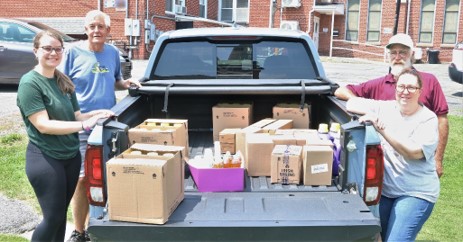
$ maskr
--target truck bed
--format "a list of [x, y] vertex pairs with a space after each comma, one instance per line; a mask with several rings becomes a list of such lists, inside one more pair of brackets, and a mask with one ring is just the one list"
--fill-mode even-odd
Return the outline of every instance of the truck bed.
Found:
[[[333, 240], [341, 238], [346, 241], [367, 240], [373, 240], [371, 236], [364, 238], [365, 234], [374, 235], [380, 231], [380, 226], [369, 210], [357, 195], [328, 192], [246, 192], [212, 193], [185, 192], [185, 198], [171, 216], [165, 225], [157, 225], [125, 222], [109, 221], [106, 217], [100, 220], [92, 219], [88, 229], [94, 240], [129, 241], [146, 240], [147, 237], [157, 241], [311, 241]], [[290, 204], [291, 208], [286, 207]]]
[[[140, 241], [150, 237], [157, 241], [284, 241], [333, 240], [341, 237], [348, 241], [365, 240], [371, 240], [371, 236], [364, 238], [366, 234], [373, 235], [381, 231], [378, 219], [373, 216], [369, 209], [358, 195], [340, 192], [334, 181], [332, 186], [314, 186], [271, 184], [269, 177], [246, 177], [246, 189], [242, 192], [203, 193], [197, 191], [196, 186], [187, 168], [185, 178], [185, 197], [164, 225], [159, 225], [114, 221], [109, 220], [107, 215], [100, 219], [91, 218], [89, 228], [93, 241]], [[203, 153], [204, 148], [212, 148], [212, 131], [190, 131], [190, 157]]]

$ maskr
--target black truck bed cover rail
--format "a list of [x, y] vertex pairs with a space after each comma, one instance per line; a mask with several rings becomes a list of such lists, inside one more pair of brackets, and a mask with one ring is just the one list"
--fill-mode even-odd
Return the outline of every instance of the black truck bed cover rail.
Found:
[[244, 80], [234, 79], [220, 79], [216, 80], [210, 79], [205, 80], [153, 80], [143, 82], [143, 87], [129, 90], [132, 96], [139, 94], [158, 94], [162, 93], [175, 94], [195, 94], [199, 95], [204, 94], [226, 94], [230, 95], [237, 94], [243, 95], [256, 94], [264, 94], [262, 95], [273, 94], [332, 94], [338, 85], [327, 80], [320, 80], [308, 79], [302, 80], [298, 79], [270, 80], [253, 80], [252, 82]]

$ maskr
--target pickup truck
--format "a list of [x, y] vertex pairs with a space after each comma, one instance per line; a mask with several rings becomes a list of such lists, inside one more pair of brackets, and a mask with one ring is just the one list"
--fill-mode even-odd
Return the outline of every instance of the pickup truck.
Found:
[[90, 218], [88, 230], [93, 241], [285, 241], [321, 241], [325, 240], [352, 241], [375, 240], [381, 229], [379, 219], [375, 212], [381, 194], [383, 167], [383, 157], [378, 135], [371, 125], [360, 124], [354, 115], [346, 111], [344, 102], [335, 98], [333, 94], [338, 85], [327, 79], [321, 60], [310, 37], [305, 32], [263, 28], [229, 27], [178, 30], [164, 33], [157, 40], [151, 54], [142, 82], [142, 87], [130, 89], [128, 95], [114, 106], [115, 117], [100, 122], [91, 134], [86, 159], [86, 172], [88, 179], [88, 198], [92, 205], [104, 207], [106, 203], [105, 162], [128, 148], [128, 129], [137, 125], [149, 118], [187, 119], [189, 128], [189, 157], [204, 153], [204, 149], [213, 147], [212, 107], [218, 103], [253, 102], [253, 121], [272, 117], [272, 107], [278, 103], [289, 103], [310, 104], [310, 128], [316, 129], [320, 123], [337, 122], [341, 124], [341, 156], [338, 175], [333, 175], [331, 186], [312, 186], [272, 184], [269, 177], [246, 177], [244, 192], [199, 192], [187, 168], [185, 175], [185, 197], [164, 225], [159, 225], [125, 222], [109, 220], [105, 210]]

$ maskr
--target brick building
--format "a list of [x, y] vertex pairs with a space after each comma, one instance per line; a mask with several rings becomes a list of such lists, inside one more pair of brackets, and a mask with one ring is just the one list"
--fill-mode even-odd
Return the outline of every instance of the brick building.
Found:
[[[2, 0], [0, 4], [0, 17], [22, 18], [33, 19], [49, 25], [77, 38], [85, 38], [83, 31], [83, 17], [89, 10], [99, 9], [111, 16], [111, 40], [114, 44], [125, 47], [134, 59], [147, 59], [158, 34], [172, 29], [229, 25], [233, 22], [246, 26], [257, 27], [288, 28], [298, 29], [308, 33], [314, 40], [320, 54], [326, 56], [354, 57], [379, 60], [384, 60], [384, 47], [392, 34], [395, 26], [396, 1], [368, 0], [66, 0], [54, 2], [34, 0], [30, 1]], [[397, 32], [410, 34], [416, 44], [415, 58], [427, 61], [427, 53], [433, 53], [442, 62], [451, 62], [452, 50], [457, 42], [463, 41], [462, 8], [461, 0], [399, 0], [401, 4]]]

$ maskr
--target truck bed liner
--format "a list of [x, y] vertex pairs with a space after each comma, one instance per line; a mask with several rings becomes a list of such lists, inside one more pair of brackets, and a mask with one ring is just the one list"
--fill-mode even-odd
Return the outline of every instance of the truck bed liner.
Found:
[[154, 240], [185, 241], [239, 241], [249, 241], [256, 235], [261, 241], [310, 240], [329, 240], [333, 238], [339, 238], [340, 234], [344, 234], [346, 240], [369, 239], [357, 237], [361, 234], [374, 234], [380, 230], [378, 221], [371, 213], [366, 205], [355, 195], [336, 192], [307, 192], [303, 193], [281, 192], [258, 193], [242, 192], [216, 193], [197, 193], [185, 192], [185, 198], [164, 225], [156, 225], [114, 221], [110, 221], [105, 218], [101, 220], [92, 219], [89, 230], [92, 235], [103, 240], [111, 230], [110, 240], [129, 241], [150, 237]]
[[[101, 219], [91, 218], [88, 229], [94, 239], [98, 241], [133, 241], [150, 239], [162, 241], [300, 241], [316, 240], [317, 241], [339, 239], [340, 235], [348, 241], [363, 240], [369, 240], [373, 238], [364, 238], [365, 234], [377, 234], [380, 230], [379, 220], [371, 213], [369, 209], [358, 195], [340, 192], [336, 186], [314, 186], [271, 184], [269, 177], [246, 177], [245, 190], [241, 192], [202, 193], [198, 191], [186, 165], [185, 184], [185, 197], [164, 225], [159, 225], [114, 221], [109, 220], [107, 214]], [[204, 149], [212, 147], [212, 132], [208, 130], [190, 130], [189, 134], [190, 152], [190, 158], [203, 153]]]

